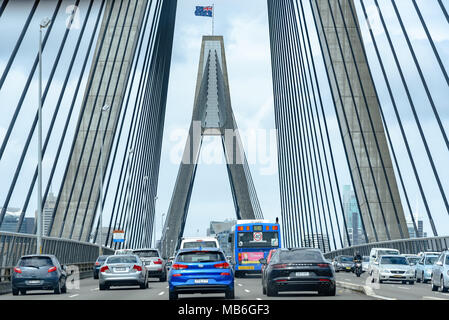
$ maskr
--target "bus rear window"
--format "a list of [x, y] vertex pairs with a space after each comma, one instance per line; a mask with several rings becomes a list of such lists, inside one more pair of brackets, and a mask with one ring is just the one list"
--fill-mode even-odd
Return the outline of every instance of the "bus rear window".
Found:
[[239, 232], [237, 236], [238, 236], [237, 245], [240, 248], [266, 248], [279, 247], [279, 240], [277, 232]]
[[201, 247], [206, 248], [216, 248], [217, 246], [216, 242], [212, 241], [193, 241], [191, 242], [186, 242], [183, 244], [183, 248], [197, 248]]

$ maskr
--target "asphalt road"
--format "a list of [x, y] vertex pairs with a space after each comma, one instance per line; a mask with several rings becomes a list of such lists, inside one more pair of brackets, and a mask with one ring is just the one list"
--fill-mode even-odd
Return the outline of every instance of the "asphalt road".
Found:
[[371, 296], [379, 299], [392, 300], [449, 300], [449, 293], [432, 292], [430, 283], [425, 284], [416, 282], [412, 285], [408, 284], [403, 284], [400, 282], [385, 282], [381, 284], [371, 282], [371, 277], [369, 277], [367, 273], [363, 273], [359, 279], [352, 273], [339, 272], [337, 275], [337, 280], [343, 282], [367, 286], [372, 294]]
[[[137, 287], [113, 287], [107, 291], [99, 291], [98, 286], [98, 280], [90, 279], [79, 280], [79, 289], [68, 289], [67, 294], [56, 295], [48, 291], [32, 291], [23, 296], [12, 296], [12, 294], [4, 295], [0, 295], [0, 300], [168, 300], [168, 283], [150, 279], [149, 288], [144, 290]], [[253, 277], [235, 279], [235, 300], [266, 300], [270, 299], [291, 300], [317, 300], [321, 299], [338, 300], [371, 300], [376, 299], [354, 291], [338, 288], [336, 297], [325, 297], [319, 296], [315, 293], [282, 293], [277, 297], [268, 297], [262, 294], [261, 282], [260, 277], [252, 276]], [[193, 295], [180, 295], [179, 298], [183, 300], [189, 300], [224, 299], [224, 294], [195, 294]]]

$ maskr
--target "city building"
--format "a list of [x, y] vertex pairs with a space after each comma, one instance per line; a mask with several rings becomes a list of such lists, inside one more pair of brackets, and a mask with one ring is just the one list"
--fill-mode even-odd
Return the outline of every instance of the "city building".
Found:
[[[21, 209], [13, 208], [7, 208], [4, 219], [2, 224], [0, 227], [0, 231], [13, 233], [17, 232], [17, 228], [20, 218], [22, 212]], [[35, 219], [33, 218], [24, 218], [20, 229], [19, 233], [33, 234], [34, 229], [34, 225]]]
[[301, 246], [303, 247], [314, 248], [320, 248], [323, 253], [331, 251], [330, 246], [329, 239], [327, 235], [317, 234], [314, 234], [310, 235], [306, 235], [302, 238], [301, 242]]
[[[352, 245], [357, 245], [365, 243], [365, 239], [363, 231], [361, 218], [356, 197], [354, 191], [350, 185], [343, 185], [342, 199], [343, 203], [344, 217], [346, 224], [350, 240]], [[344, 245], [345, 247], [349, 245], [346, 235], [344, 238]]]
[[231, 256], [233, 248], [232, 247], [228, 240], [231, 230], [232, 232], [232, 227], [236, 224], [236, 220], [226, 220], [222, 222], [216, 221], [210, 221], [210, 228], [207, 229], [207, 236], [216, 236], [219, 243], [221, 249], [225, 252], [226, 256]]
[[410, 218], [407, 219], [407, 226], [409, 233], [410, 238], [418, 238], [427, 237], [427, 233], [425, 232], [424, 231], [424, 223], [422, 219], [421, 220], [417, 214], [414, 218], [415, 218], [415, 220], [417, 228], [417, 234], [415, 231], [414, 225], [412, 219]]

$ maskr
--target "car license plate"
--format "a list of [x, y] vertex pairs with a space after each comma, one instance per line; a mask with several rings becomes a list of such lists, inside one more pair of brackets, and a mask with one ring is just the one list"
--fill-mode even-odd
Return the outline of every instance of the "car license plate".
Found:
[[296, 277], [307, 277], [311, 274], [309, 272], [296, 272]]
[[195, 279], [194, 283], [197, 284], [206, 284], [208, 283], [208, 279]]
[[241, 270], [254, 270], [254, 266], [239, 266], [238, 269]]
[[352, 269], [350, 267], [346, 267], [347, 271], [348, 270]]
[[403, 276], [400, 275], [393, 275], [393, 277], [399, 278]]
[[128, 269], [124, 268], [115, 268], [115, 271], [118, 272], [124, 272]]
[[39, 284], [42, 282], [39, 280], [32, 280], [28, 281], [28, 283], [33, 285], [34, 284]]

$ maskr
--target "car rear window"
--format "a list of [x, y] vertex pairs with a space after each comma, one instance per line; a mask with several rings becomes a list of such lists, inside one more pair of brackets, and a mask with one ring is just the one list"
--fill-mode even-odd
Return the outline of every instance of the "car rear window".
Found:
[[192, 251], [194, 252], [188, 252], [180, 253], [177, 258], [177, 262], [192, 263], [199, 263], [214, 262], [225, 261], [225, 259], [224, 255], [220, 252], [197, 251]]
[[145, 258], [150, 257], [159, 257], [159, 255], [157, 251], [155, 250], [146, 250], [144, 251], [134, 251], [134, 254], [139, 255], [137, 256]]
[[47, 257], [25, 257], [27, 258], [22, 258], [19, 262], [19, 266], [22, 267], [40, 267], [53, 266], [53, 262], [52, 262], [51, 258]]
[[193, 248], [197, 248], [201, 247], [206, 248], [216, 248], [217, 246], [215, 241], [193, 241], [189, 242], [185, 242], [183, 245], [183, 248], [189, 249]]
[[137, 263], [137, 261], [136, 257], [130, 256], [115, 256], [113, 257], [109, 257], [106, 262], [108, 264], [129, 263]]
[[312, 250], [294, 250], [290, 251], [281, 251], [280, 256], [280, 261], [285, 262], [321, 262], [325, 261], [320, 251]]

